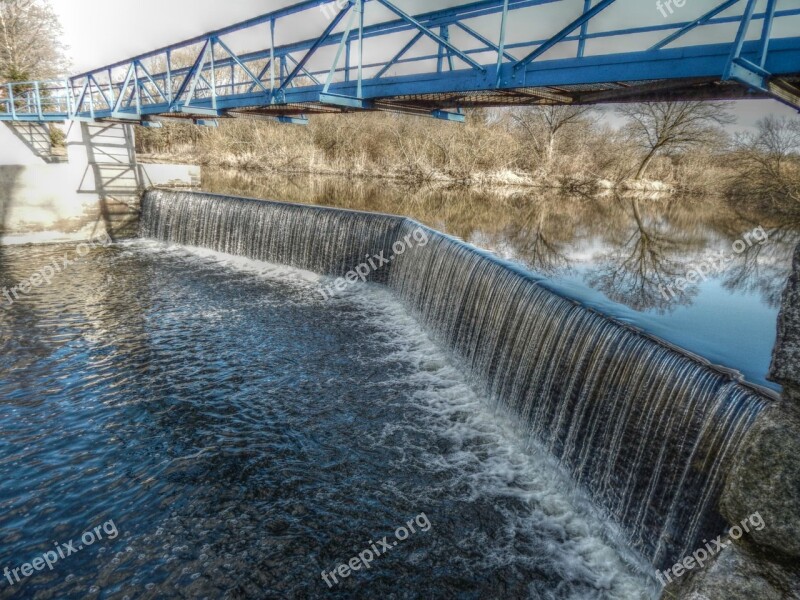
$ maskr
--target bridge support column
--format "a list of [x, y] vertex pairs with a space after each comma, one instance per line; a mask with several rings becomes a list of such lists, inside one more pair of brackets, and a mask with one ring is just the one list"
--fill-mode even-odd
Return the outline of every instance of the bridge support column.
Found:
[[0, 125], [0, 200], [0, 242], [82, 240], [108, 233], [113, 239], [136, 235], [141, 192], [148, 186], [170, 184], [186, 186], [199, 184], [199, 167], [180, 165], [140, 165], [136, 160], [134, 126], [125, 124], [72, 122], [66, 125], [67, 162], [52, 162], [47, 134], [46, 158], [40, 155], [46, 152], [40, 137], [49, 126], [38, 124], [25, 124], [26, 137], [22, 139], [18, 125]]

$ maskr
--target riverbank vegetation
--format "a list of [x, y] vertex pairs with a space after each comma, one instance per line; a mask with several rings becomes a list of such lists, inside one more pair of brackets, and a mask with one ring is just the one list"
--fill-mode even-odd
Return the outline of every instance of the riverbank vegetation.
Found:
[[800, 185], [800, 121], [767, 116], [752, 135], [732, 136], [723, 129], [733, 120], [725, 104], [714, 102], [661, 102], [626, 105], [616, 109], [562, 106], [546, 106], [469, 111], [464, 125], [404, 115], [383, 113], [314, 116], [306, 128], [244, 118], [222, 119], [218, 128], [199, 128], [185, 122], [165, 120], [163, 129], [139, 129], [136, 151], [157, 160], [175, 161], [258, 172], [324, 174], [402, 179], [412, 181], [439, 181], [473, 185], [516, 185], [558, 188], [590, 193], [613, 189], [748, 194], [768, 203], [778, 195], [796, 198]]

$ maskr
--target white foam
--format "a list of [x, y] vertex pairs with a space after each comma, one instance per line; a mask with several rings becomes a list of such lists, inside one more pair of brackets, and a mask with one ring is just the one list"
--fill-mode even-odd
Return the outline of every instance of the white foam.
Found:
[[260, 278], [289, 283], [300, 284], [312, 287], [322, 281], [323, 277], [314, 272], [270, 262], [256, 260], [199, 247], [170, 244], [158, 241], [138, 239], [122, 242], [121, 245], [139, 252], [160, 255], [166, 253], [180, 256], [184, 259], [196, 258], [199, 264], [225, 268], [252, 275]]
[[[551, 568], [565, 579], [590, 582], [602, 597], [624, 599], [657, 597], [649, 563], [623, 545], [619, 532], [612, 523], [602, 518], [583, 492], [575, 488], [568, 476], [548, 453], [520, 436], [511, 417], [492, 409], [470, 386], [462, 373], [388, 290], [377, 285], [359, 285], [344, 300], [359, 304], [367, 323], [382, 333], [377, 334], [393, 348], [383, 359], [388, 363], [402, 362], [414, 366], [412, 374], [404, 379], [420, 388], [413, 400], [428, 417], [423, 424], [397, 423], [387, 427], [382, 433], [383, 438], [397, 435], [401, 429], [432, 428], [451, 443], [451, 450], [444, 454], [428, 454], [427, 460], [434, 470], [464, 473], [460, 484], [466, 484], [472, 499], [512, 497], [522, 500], [531, 509], [527, 514], [507, 514], [506, 546], [486, 545], [485, 563], [496, 566], [528, 560], [518, 549], [514, 541], [518, 530], [536, 538], [538, 531], [558, 531], [559, 544], [547, 549], [553, 560]], [[476, 440], [481, 450], [479, 454], [474, 451]], [[403, 383], [389, 381], [384, 385]], [[542, 557], [528, 557], [533, 561]]]

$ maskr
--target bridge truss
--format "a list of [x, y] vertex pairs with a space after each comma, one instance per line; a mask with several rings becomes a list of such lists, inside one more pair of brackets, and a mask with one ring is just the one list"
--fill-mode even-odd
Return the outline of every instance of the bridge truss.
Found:
[[162, 118], [188, 118], [199, 124], [215, 124], [218, 118], [244, 116], [302, 124], [312, 114], [366, 110], [394, 111], [456, 121], [463, 120], [462, 108], [538, 104], [592, 104], [670, 99], [716, 99], [773, 98], [800, 110], [800, 0], [659, 0], [652, 4], [638, 0], [480, 0], [412, 16], [394, 0], [306, 0], [239, 23], [60, 81], [0, 83], [0, 120], [41, 122], [82, 121], [132, 122], [158, 127]]

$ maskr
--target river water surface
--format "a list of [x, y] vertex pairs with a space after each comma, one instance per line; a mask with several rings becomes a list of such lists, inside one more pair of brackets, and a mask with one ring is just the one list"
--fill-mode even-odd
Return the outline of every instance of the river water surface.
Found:
[[[545, 454], [516, 438], [512, 425], [491, 412], [389, 293], [373, 286], [357, 286], [338, 298], [323, 300], [317, 275], [238, 258], [144, 241], [97, 247], [81, 259], [72, 245], [16, 246], [2, 248], [0, 286], [12, 285], [64, 256], [74, 259], [69, 269], [0, 312], [0, 480], [0, 569], [10, 569], [0, 582], [0, 598], [81, 598], [650, 598], [655, 590], [642, 562], [617, 542], [618, 536]], [[392, 549], [329, 587], [321, 577], [385, 538]], [[68, 544], [74, 551], [28, 576], [19, 567]], [[414, 519], [416, 530], [401, 541], [396, 529]], [[94, 530], [100, 538], [87, 543], [83, 534]]]

